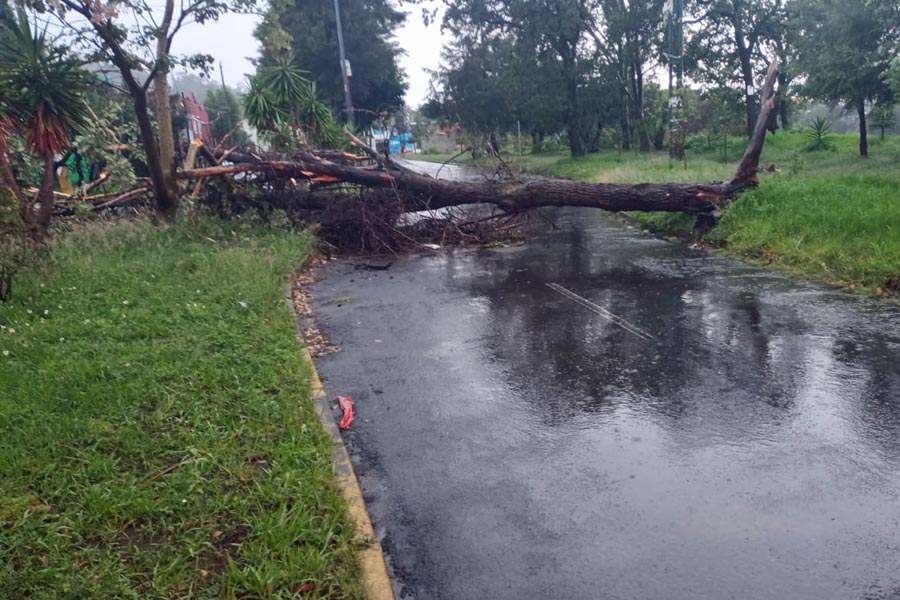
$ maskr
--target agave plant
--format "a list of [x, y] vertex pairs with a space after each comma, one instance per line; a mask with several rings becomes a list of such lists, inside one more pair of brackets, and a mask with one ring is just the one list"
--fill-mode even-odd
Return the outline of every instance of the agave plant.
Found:
[[[4, 90], [0, 98], [0, 111], [26, 139], [29, 149], [44, 161], [44, 171], [42, 185], [34, 202], [27, 202], [21, 209], [33, 241], [40, 242], [46, 236], [52, 210], [54, 156], [60, 154], [72, 144], [72, 130], [86, 122], [88, 112], [81, 95], [88, 85], [88, 76], [68, 54], [66, 48], [55, 46], [46, 36], [46, 31], [32, 33], [26, 14], [20, 13], [15, 27], [8, 28], [0, 40], [0, 87]], [[40, 208], [35, 215], [34, 204], [39, 204]]]
[[816, 117], [814, 121], [806, 126], [804, 134], [807, 140], [807, 150], [812, 151], [825, 150], [834, 149], [834, 144], [832, 140], [831, 125], [829, 121], [820, 117]]

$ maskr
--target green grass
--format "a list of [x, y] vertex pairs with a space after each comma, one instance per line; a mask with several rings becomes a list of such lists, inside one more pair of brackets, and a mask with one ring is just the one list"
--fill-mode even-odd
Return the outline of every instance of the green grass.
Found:
[[[159, 229], [143, 222], [82, 226], [56, 243], [50, 263], [41, 271], [19, 275], [12, 301], [0, 307], [0, 597], [12, 599], [161, 598], [288, 598], [298, 589], [308, 597], [361, 598], [352, 528], [333, 482], [330, 440], [315, 415], [293, 319], [284, 296], [289, 274], [311, 252], [312, 236], [233, 223], [202, 222]], [[182, 462], [168, 474], [154, 476]]]
[[[706, 235], [706, 239], [724, 247], [725, 252], [809, 278], [841, 285], [853, 284], [868, 291], [889, 290], [900, 291], [900, 136], [870, 139], [870, 157], [867, 161], [858, 157], [858, 135], [834, 135], [834, 151], [807, 152], [804, 148], [806, 141], [801, 133], [780, 133], [768, 136], [760, 165], [775, 165], [776, 173], [762, 172], [760, 189], [743, 194], [724, 214], [719, 225]], [[709, 147], [698, 139], [687, 152], [687, 163], [672, 162], [665, 153], [644, 154], [609, 150], [576, 159], [561, 154], [530, 156], [512, 159], [524, 169], [548, 175], [587, 181], [627, 183], [650, 182], [682, 182], [724, 180], [734, 175], [745, 142], [737, 138], [729, 140], [729, 161], [724, 161], [721, 146]], [[685, 214], [631, 213], [642, 226], [667, 234], [686, 234], [692, 227], [692, 219]]]

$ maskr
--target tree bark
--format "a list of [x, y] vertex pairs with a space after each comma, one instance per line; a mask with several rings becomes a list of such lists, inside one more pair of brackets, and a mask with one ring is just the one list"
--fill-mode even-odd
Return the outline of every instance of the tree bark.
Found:
[[748, 47], [744, 37], [743, 22], [741, 18], [740, 6], [736, 5], [732, 16], [736, 48], [745, 89], [746, 116], [747, 122], [746, 126], [748, 138], [752, 136], [757, 120], [757, 114], [751, 55], [752, 47]]
[[861, 97], [857, 101], [857, 109], [859, 121], [859, 132], [860, 136], [859, 151], [861, 158], [868, 158], [868, 150], [867, 127], [865, 105], [865, 99]]
[[778, 78], [778, 106], [781, 129], [785, 131], [789, 130], [789, 108], [787, 94], [788, 85], [787, 78], [783, 73], [779, 73]]
[[[93, 28], [109, 49], [112, 61], [118, 70], [132, 99], [140, 133], [141, 143], [144, 148], [150, 177], [156, 202], [157, 215], [164, 220], [173, 220], [177, 210], [178, 198], [166, 184], [166, 176], [161, 161], [155, 133], [149, 111], [146, 91], [136, 80], [133, 73], [133, 65], [119, 44], [116, 32], [108, 22], [93, 22], [90, 12], [82, 11], [80, 14], [89, 20]], [[78, 5], [66, 4], [71, 8], [76, 9]]]
[[[730, 181], [686, 184], [624, 184], [590, 183], [566, 180], [544, 179], [525, 181], [505, 181], [465, 182], [441, 180], [413, 172], [387, 160], [380, 163], [377, 169], [333, 162], [309, 152], [301, 152], [289, 161], [262, 161], [251, 155], [231, 154], [229, 159], [239, 164], [195, 169], [179, 173], [179, 178], [186, 179], [250, 172], [307, 178], [316, 181], [337, 181], [392, 191], [401, 211], [436, 209], [469, 204], [493, 205], [508, 213], [517, 213], [544, 206], [567, 206], [592, 207], [612, 211], [655, 211], [709, 213], [725, 206], [741, 192], [758, 184], [757, 174], [759, 161], [766, 135], [766, 122], [775, 109], [773, 97], [777, 63], [773, 63], [766, 78], [761, 112], [735, 176]], [[375, 152], [367, 149], [372, 157]]]
[[[164, 15], [156, 34], [157, 38], [157, 71], [153, 81], [159, 137], [159, 154], [163, 178], [163, 183], [167, 191], [167, 197], [177, 199], [178, 191], [176, 176], [175, 139], [173, 128], [168, 79], [169, 68], [168, 63], [169, 52], [168, 35], [174, 12], [174, 0], [166, 0]], [[170, 219], [174, 218], [177, 207], [177, 203], [175, 207], [169, 207], [161, 216]]]
[[633, 60], [632, 73], [632, 95], [634, 99], [634, 118], [638, 126], [639, 149], [642, 152], [650, 152], [651, 148], [650, 136], [646, 128], [646, 124], [644, 121], [644, 90], [642, 66], [639, 60]]

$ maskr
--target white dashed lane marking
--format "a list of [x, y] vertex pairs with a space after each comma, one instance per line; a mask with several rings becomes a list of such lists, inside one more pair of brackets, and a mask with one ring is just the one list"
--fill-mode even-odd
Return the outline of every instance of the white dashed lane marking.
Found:
[[653, 335], [642, 330], [638, 327], [625, 319], [610, 312], [587, 299], [582, 297], [568, 289], [555, 283], [546, 283], [547, 287], [566, 297], [587, 309], [605, 318], [625, 330], [642, 339], [650, 341], [657, 339]]

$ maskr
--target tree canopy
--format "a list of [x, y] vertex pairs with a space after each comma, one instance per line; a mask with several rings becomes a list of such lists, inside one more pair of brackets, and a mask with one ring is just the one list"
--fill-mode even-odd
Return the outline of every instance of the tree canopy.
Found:
[[[387, 0], [341, 0], [341, 16], [346, 55], [352, 70], [350, 81], [356, 123], [363, 127], [373, 122], [379, 113], [402, 109], [407, 83], [397, 61], [401, 51], [394, 37], [394, 30], [405, 20], [405, 14], [399, 11]], [[289, 59], [308, 72], [318, 91], [319, 96], [336, 112], [340, 113], [345, 102], [339, 60], [333, 0], [304, 0], [298, 1], [274, 0], [255, 34], [263, 46], [261, 66], [270, 66], [280, 59]]]

